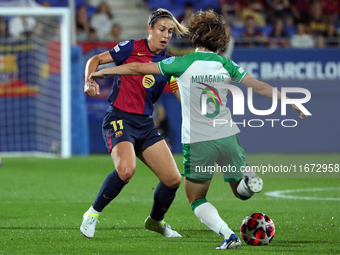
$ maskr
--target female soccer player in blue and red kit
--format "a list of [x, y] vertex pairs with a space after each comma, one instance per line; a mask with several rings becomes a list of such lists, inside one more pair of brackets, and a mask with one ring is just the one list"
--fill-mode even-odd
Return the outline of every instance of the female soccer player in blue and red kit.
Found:
[[[137, 76], [115, 76], [113, 87], [108, 99], [110, 105], [105, 115], [102, 126], [103, 136], [116, 169], [107, 176], [93, 204], [83, 217], [83, 221], [80, 230], [85, 237], [93, 238], [99, 215], [103, 210], [120, 192], [133, 176], [136, 170], [136, 155], [156, 174], [160, 181], [154, 193], [154, 202], [150, 215], [145, 221], [145, 228], [159, 233], [166, 237], [182, 237], [163, 220], [166, 212], [175, 198], [176, 191], [181, 182], [181, 177], [171, 153], [164, 140], [154, 125], [151, 115], [153, 111], [153, 105], [159, 98], [165, 86], [170, 80], [170, 76], [165, 77], [161, 75], [141, 75]], [[117, 66], [132, 62], [140, 62], [145, 63], [158, 62], [171, 56], [164, 49], [171, 38], [174, 31], [178, 36], [186, 34], [187, 30], [184, 26], [180, 25], [170, 12], [164, 9], [158, 9], [150, 15], [148, 23], [148, 31], [149, 35], [147, 39], [123, 41], [118, 44], [112, 49], [97, 55], [88, 60], [85, 70], [85, 81], [84, 92], [93, 97], [100, 93], [98, 83], [89, 79], [90, 74], [96, 70], [99, 65], [114, 62]]]

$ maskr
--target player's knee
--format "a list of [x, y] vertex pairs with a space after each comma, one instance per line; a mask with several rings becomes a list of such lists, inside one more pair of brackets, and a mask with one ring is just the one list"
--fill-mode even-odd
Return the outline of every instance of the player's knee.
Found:
[[174, 183], [174, 185], [172, 186], [179, 187], [182, 181], [182, 177], [179, 175], [175, 178]]
[[180, 186], [182, 179], [180, 175], [176, 176], [170, 179], [165, 181], [164, 183], [166, 186], [175, 188]]
[[132, 166], [126, 166], [124, 167], [117, 167], [118, 174], [122, 181], [127, 182], [132, 178], [136, 170], [136, 168]]

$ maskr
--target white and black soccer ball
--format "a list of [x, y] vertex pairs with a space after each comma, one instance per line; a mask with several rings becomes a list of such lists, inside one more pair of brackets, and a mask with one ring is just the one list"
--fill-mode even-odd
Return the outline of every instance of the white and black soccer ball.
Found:
[[275, 234], [275, 229], [274, 222], [266, 215], [262, 213], [254, 213], [247, 216], [243, 221], [240, 228], [241, 235], [244, 241], [249, 245], [259, 246], [262, 245], [268, 245], [272, 240]]

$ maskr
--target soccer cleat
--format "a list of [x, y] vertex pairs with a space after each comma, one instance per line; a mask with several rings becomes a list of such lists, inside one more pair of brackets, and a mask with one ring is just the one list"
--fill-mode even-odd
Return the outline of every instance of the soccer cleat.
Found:
[[243, 172], [243, 175], [245, 179], [245, 183], [249, 189], [251, 191], [254, 193], [258, 193], [262, 191], [263, 185], [263, 180], [258, 176], [256, 174], [252, 169], [253, 168], [249, 167], [248, 170]]
[[183, 237], [176, 231], [171, 229], [171, 226], [167, 223], [163, 221], [159, 223], [157, 223], [153, 220], [152, 220], [150, 216], [145, 220], [145, 228], [151, 231], [157, 232], [164, 236], [165, 237]]
[[230, 249], [236, 249], [240, 247], [241, 246], [241, 242], [237, 235], [236, 234], [232, 234], [229, 238], [230, 239], [226, 239], [222, 242], [220, 246], [216, 247], [217, 250]]
[[87, 211], [83, 216], [83, 221], [81, 227], [80, 225], [80, 230], [83, 235], [88, 238], [93, 238], [95, 232], [95, 228], [98, 221], [99, 214], [89, 214]]

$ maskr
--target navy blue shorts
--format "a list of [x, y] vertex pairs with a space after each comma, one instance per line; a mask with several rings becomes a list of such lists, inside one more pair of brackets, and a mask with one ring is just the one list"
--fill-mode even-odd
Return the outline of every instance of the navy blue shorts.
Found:
[[123, 141], [127, 141], [131, 142], [134, 146], [136, 155], [144, 150], [150, 146], [163, 139], [163, 137], [155, 126], [152, 117], [147, 115], [143, 115], [127, 113], [120, 110], [111, 106], [110, 106], [105, 115], [102, 126], [102, 131], [103, 137], [109, 152], [110, 153], [113, 147], [117, 144]]

